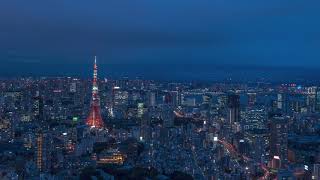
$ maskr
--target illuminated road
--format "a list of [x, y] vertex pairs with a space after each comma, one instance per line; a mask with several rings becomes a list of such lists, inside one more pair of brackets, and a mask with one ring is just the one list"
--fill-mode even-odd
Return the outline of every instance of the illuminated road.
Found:
[[[235, 158], [242, 157], [243, 160], [248, 161], [252, 161], [252, 159], [244, 155], [242, 155], [235, 149], [233, 145], [223, 140], [219, 139], [218, 138], [218, 142], [224, 146], [231, 155]], [[264, 176], [261, 178], [259, 179], [266, 180], [269, 178], [270, 174], [269, 170], [265, 164], [258, 162], [256, 162], [264, 172]], [[182, 114], [176, 111], [174, 111], [174, 114], [178, 117], [184, 117], [184, 114]], [[193, 152], [194, 154], [194, 150], [193, 148]]]
[[[236, 150], [233, 145], [223, 140], [219, 139], [218, 142], [222, 144], [234, 158], [240, 157], [240, 156], [246, 161], [251, 161], [252, 159], [244, 155], [240, 155]], [[264, 176], [261, 178], [259, 179], [264, 179], [264, 180], [268, 179], [268, 178], [270, 175], [270, 173], [268, 169], [265, 165], [261, 163], [257, 163], [261, 168], [264, 172]]]
[[183, 118], [184, 116], [184, 115], [176, 111], [173, 111], [176, 116], [180, 118]]

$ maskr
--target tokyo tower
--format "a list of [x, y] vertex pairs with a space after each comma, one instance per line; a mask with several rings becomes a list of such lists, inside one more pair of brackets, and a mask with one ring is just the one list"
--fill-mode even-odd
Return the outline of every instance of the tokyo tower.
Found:
[[86, 124], [92, 128], [103, 128], [104, 124], [101, 116], [100, 107], [100, 101], [98, 93], [97, 74], [98, 67], [97, 66], [96, 59], [96, 55], [95, 57], [94, 65], [93, 78], [92, 95], [90, 111], [89, 115], [86, 120]]

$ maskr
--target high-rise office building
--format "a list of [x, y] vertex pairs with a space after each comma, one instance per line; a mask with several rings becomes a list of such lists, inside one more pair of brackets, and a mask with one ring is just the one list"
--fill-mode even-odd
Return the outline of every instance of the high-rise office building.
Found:
[[43, 115], [44, 111], [43, 113], [44, 105], [43, 98], [40, 96], [39, 91], [37, 91], [35, 97], [34, 96], [33, 101], [32, 112], [34, 120], [36, 120], [38, 122], [42, 121], [42, 122], [44, 121], [43, 117], [44, 113]]
[[138, 118], [142, 118], [145, 112], [145, 110], [144, 103], [138, 103], [137, 106], [137, 116]]
[[280, 93], [278, 94], [277, 95], [277, 102], [276, 100], [277, 105], [277, 109], [280, 110], [285, 113], [288, 111], [287, 102], [288, 104], [287, 95], [284, 93]]
[[37, 138], [36, 154], [36, 164], [39, 171], [42, 172], [43, 170], [44, 165], [43, 158], [43, 143], [44, 139], [43, 134], [42, 132], [39, 132]]
[[312, 170], [312, 179], [316, 180], [320, 179], [320, 164], [314, 164]]
[[308, 87], [307, 90], [307, 95], [306, 100], [307, 108], [308, 112], [315, 112], [317, 108], [316, 109], [317, 104], [316, 106], [317, 102], [317, 87], [313, 86], [312, 87]]
[[227, 99], [228, 111], [227, 117], [230, 124], [233, 124], [235, 122], [240, 122], [240, 96], [236, 94], [229, 94]]
[[288, 152], [288, 120], [284, 117], [280, 116], [276, 116], [271, 118], [270, 123], [270, 152], [271, 158], [275, 159], [280, 161], [280, 166], [282, 166], [287, 162]]
[[178, 92], [179, 91], [171, 91], [170, 94], [171, 92], [172, 100], [172, 104], [175, 108], [178, 104], [178, 100], [179, 102], [178, 97], [179, 99]]
[[177, 93], [177, 105], [180, 106], [182, 105], [183, 96], [181, 88], [177, 88], [178, 92]]
[[283, 98], [282, 94], [278, 94], [277, 97], [277, 107], [278, 109], [282, 109], [283, 103]]
[[316, 105], [315, 106], [315, 110], [318, 112], [320, 112], [320, 88], [318, 87], [316, 91], [316, 96], [315, 94], [316, 98], [315, 102], [316, 101], [315, 103]]
[[161, 118], [163, 121], [164, 128], [165, 127], [172, 127], [174, 124], [174, 115], [172, 106], [167, 104], [164, 104], [160, 107], [161, 111]]
[[77, 91], [77, 86], [76, 82], [72, 82], [70, 85], [70, 90], [68, 90], [72, 93], [76, 93]]
[[154, 107], [156, 104], [156, 93], [151, 91], [151, 92], [148, 93], [148, 102], [149, 106]]

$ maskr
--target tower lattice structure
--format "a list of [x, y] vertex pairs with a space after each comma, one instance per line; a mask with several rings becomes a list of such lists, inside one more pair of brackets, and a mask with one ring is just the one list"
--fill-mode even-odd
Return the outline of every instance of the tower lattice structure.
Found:
[[101, 114], [100, 107], [100, 99], [98, 93], [97, 75], [98, 69], [97, 65], [96, 56], [95, 57], [94, 66], [93, 77], [92, 96], [90, 110], [89, 116], [87, 117], [86, 124], [92, 128], [103, 128], [104, 126], [104, 125]]

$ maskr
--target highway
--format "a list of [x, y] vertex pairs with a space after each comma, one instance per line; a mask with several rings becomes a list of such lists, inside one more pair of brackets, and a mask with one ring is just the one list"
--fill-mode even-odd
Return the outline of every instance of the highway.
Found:
[[[218, 139], [218, 142], [223, 145], [234, 158], [241, 157], [242, 157], [243, 160], [248, 161], [252, 161], [252, 159], [244, 155], [242, 155], [236, 151], [236, 150], [233, 145], [221, 139]], [[267, 166], [259, 162], [256, 162], [261, 168], [264, 172], [264, 176], [261, 178], [259, 179], [263, 180], [267, 180], [269, 178], [270, 174], [269, 170], [268, 170]]]

